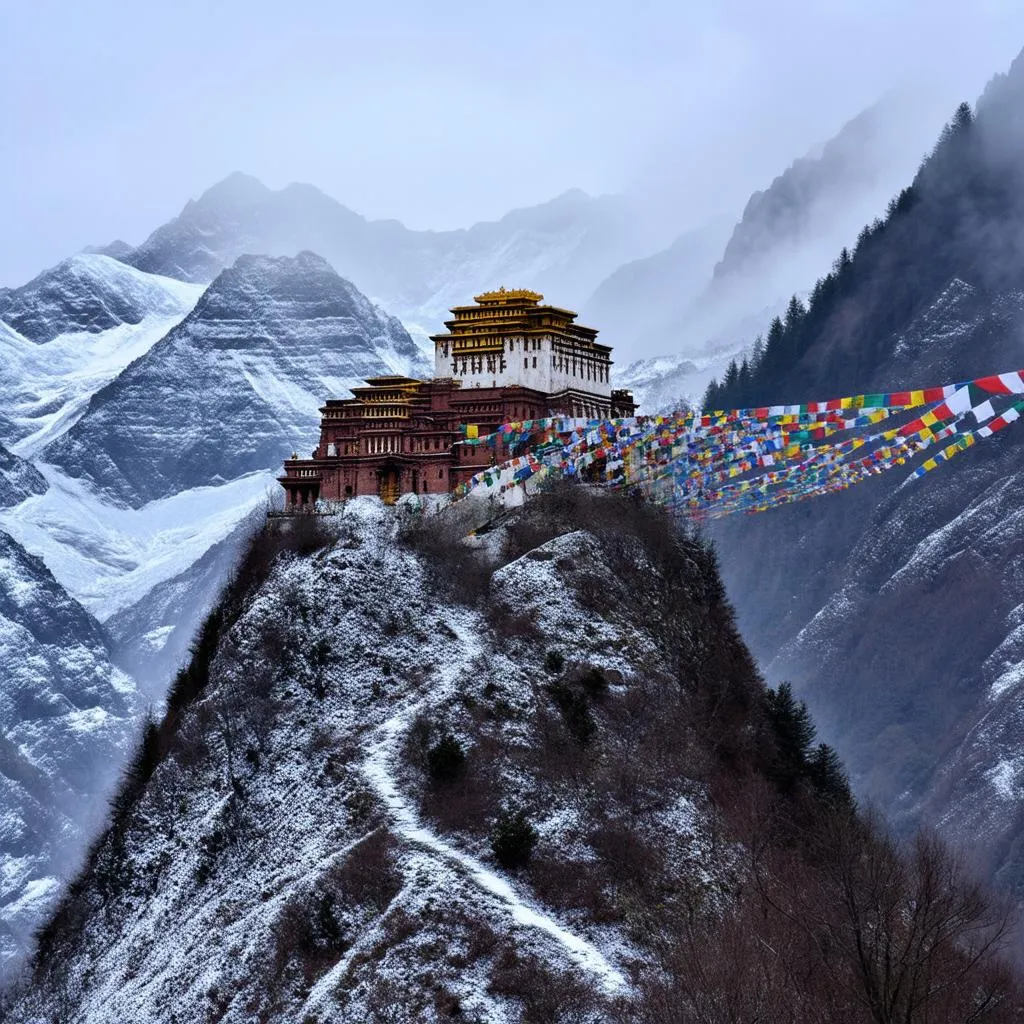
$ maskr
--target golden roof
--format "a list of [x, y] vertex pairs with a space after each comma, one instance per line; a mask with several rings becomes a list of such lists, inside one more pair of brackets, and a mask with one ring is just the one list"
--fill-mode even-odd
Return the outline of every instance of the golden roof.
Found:
[[544, 296], [540, 293], [527, 289], [507, 289], [503, 286], [496, 290], [482, 293], [473, 297], [475, 302], [482, 305], [497, 304], [505, 304], [513, 302], [525, 302], [537, 304], [543, 300]]

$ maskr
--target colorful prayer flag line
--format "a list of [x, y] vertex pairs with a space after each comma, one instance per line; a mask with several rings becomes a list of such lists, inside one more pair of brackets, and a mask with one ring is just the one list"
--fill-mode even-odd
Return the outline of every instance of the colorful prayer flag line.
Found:
[[[476, 426], [467, 426], [462, 444], [495, 446], [498, 440], [525, 453], [479, 473], [456, 491], [457, 499], [476, 492], [491, 493], [522, 485], [543, 471], [547, 479], [580, 478], [599, 486], [636, 489], [696, 520], [709, 519], [737, 513], [753, 513], [843, 489], [907, 463], [926, 450], [948, 441], [914, 469], [907, 481], [916, 479], [1019, 419], [1024, 409], [1024, 382], [1024, 369], [933, 388], [847, 396], [795, 405], [780, 405], [725, 411], [682, 410], [671, 414], [606, 420], [555, 417], [504, 424], [496, 433], [480, 438]], [[967, 428], [968, 415], [976, 426]]]

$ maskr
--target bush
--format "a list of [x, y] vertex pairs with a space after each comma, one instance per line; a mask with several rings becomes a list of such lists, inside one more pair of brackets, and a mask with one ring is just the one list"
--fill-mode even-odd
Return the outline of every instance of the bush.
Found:
[[579, 744], [586, 745], [592, 738], [596, 730], [596, 723], [585, 695], [565, 684], [560, 682], [549, 685], [549, 691], [569, 732]]
[[441, 783], [446, 783], [454, 781], [464, 772], [466, 763], [466, 754], [456, 738], [450, 734], [446, 734], [440, 741], [430, 748], [427, 755], [427, 771], [433, 781]]
[[538, 838], [538, 833], [528, 820], [524, 811], [503, 812], [499, 817], [491, 836], [491, 848], [497, 862], [504, 868], [512, 869], [524, 866], [529, 862]]
[[609, 683], [607, 678], [603, 672], [597, 667], [592, 667], [580, 677], [580, 682], [585, 691], [592, 697], [599, 698], [607, 694], [609, 687]]
[[400, 534], [402, 544], [420, 555], [428, 571], [428, 579], [436, 591], [447, 599], [472, 606], [485, 602], [489, 595], [493, 569], [483, 552], [464, 542], [474, 523], [466, 518], [467, 509], [459, 506], [442, 514], [422, 517], [405, 525]]
[[544, 665], [546, 671], [552, 674], [559, 674], [563, 671], [565, 663], [564, 655], [554, 649], [546, 653]]

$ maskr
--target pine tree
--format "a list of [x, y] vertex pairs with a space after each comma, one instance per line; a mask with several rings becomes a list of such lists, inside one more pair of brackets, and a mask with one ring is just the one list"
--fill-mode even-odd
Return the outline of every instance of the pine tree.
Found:
[[844, 246], [839, 256], [833, 264], [833, 269], [836, 275], [841, 278], [849, 269], [852, 264], [852, 258], [847, 247]]
[[765, 709], [776, 740], [779, 762], [777, 776], [781, 786], [788, 787], [807, 773], [810, 747], [813, 742], [816, 731], [805, 702], [795, 700], [790, 683], [784, 682], [775, 690], [768, 689], [765, 694]]
[[752, 376], [760, 370], [764, 356], [765, 344], [763, 335], [759, 334], [752, 345], [749, 363]]
[[812, 752], [808, 761], [807, 773], [810, 781], [817, 791], [829, 802], [838, 805], [851, 805], [852, 799], [848, 779], [841, 762], [835, 751], [825, 743], [821, 743]]
[[803, 322], [807, 312], [806, 308], [797, 296], [793, 294], [787, 308], [785, 320], [785, 328], [787, 332], [798, 330]]
[[733, 404], [735, 408], [741, 408], [746, 407], [749, 403], [749, 396], [751, 372], [747, 357], [744, 355], [739, 367], [735, 400]]
[[720, 407], [720, 395], [721, 389], [717, 379], [713, 377], [709, 382], [705, 391], [701, 404], [701, 408], [705, 410], [713, 410]]

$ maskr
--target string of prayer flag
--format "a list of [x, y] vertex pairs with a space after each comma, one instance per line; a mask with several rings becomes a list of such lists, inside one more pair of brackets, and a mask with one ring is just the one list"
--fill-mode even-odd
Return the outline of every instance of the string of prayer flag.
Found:
[[585, 419], [562, 416], [508, 423], [491, 435], [480, 436], [477, 426], [467, 426], [461, 444], [497, 447], [523, 453], [483, 470], [457, 489], [456, 499], [475, 493], [499, 493], [537, 479], [580, 478], [599, 486], [636, 489], [696, 520], [711, 519], [737, 513], [754, 513], [844, 489], [892, 469], [906, 465], [922, 453], [929, 453], [905, 481], [915, 480], [1020, 418], [1024, 405], [1024, 369], [925, 389], [855, 395], [795, 405], [779, 405], [724, 411], [685, 410], [664, 415], [603, 419]]

